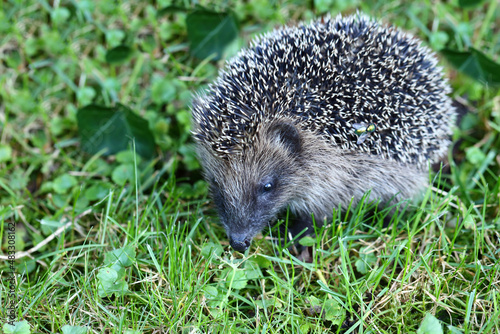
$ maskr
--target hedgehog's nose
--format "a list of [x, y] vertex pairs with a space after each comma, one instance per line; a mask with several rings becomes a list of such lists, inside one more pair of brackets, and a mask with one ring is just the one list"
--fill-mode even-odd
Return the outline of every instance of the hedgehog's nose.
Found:
[[247, 248], [248, 249], [251, 243], [251, 239], [247, 236], [243, 234], [234, 234], [230, 236], [230, 244], [232, 248], [240, 252], [244, 252]]

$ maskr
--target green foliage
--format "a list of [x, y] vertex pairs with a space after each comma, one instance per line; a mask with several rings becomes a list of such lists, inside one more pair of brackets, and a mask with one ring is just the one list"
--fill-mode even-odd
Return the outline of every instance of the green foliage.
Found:
[[196, 10], [186, 16], [186, 22], [188, 38], [190, 45], [190, 52], [196, 57], [203, 59], [212, 56], [215, 61], [221, 58], [224, 50], [238, 35], [238, 25], [235, 16], [230, 13], [220, 13], [203, 10]]
[[133, 49], [125, 45], [119, 45], [115, 47], [106, 52], [105, 58], [107, 63], [111, 64], [115, 64], [115, 65], [124, 63], [128, 61], [132, 58], [133, 54]]
[[110, 297], [113, 293], [117, 296], [123, 296], [127, 294], [129, 290], [127, 282], [125, 282], [125, 269], [135, 263], [136, 257], [136, 252], [134, 246], [128, 245], [122, 248], [114, 250], [105, 254], [104, 263], [104, 267], [100, 269], [97, 275], [99, 282], [97, 283], [98, 287], [98, 293], [100, 297]]
[[87, 334], [88, 332], [88, 327], [80, 326], [75, 326], [65, 325], [61, 328], [62, 334]]
[[458, 2], [461, 8], [472, 8], [477, 7], [485, 3], [485, 0], [459, 0]]
[[0, 162], [5, 162], [11, 159], [12, 153], [12, 148], [8, 146], [4, 145], [0, 145]]
[[466, 52], [461, 52], [454, 50], [447, 49], [442, 51], [446, 58], [460, 71], [485, 84], [494, 85], [500, 85], [500, 64], [495, 62], [490, 59], [480, 51], [470, 47], [470, 50]]
[[52, 187], [55, 192], [59, 194], [65, 194], [77, 184], [76, 178], [70, 175], [66, 174], [64, 174], [55, 179], [53, 183], [53, 187]]
[[377, 258], [374, 254], [373, 249], [371, 252], [369, 248], [364, 247], [359, 250], [359, 258], [355, 263], [355, 264], [357, 271], [363, 274], [366, 274], [373, 269], [375, 269], [373, 267], [376, 263], [377, 262]]
[[299, 240], [299, 244], [303, 246], [310, 247], [314, 246], [316, 242], [317, 241], [313, 238], [309, 236], [305, 236], [307, 237], [304, 237]]
[[79, 132], [83, 149], [91, 154], [96, 154], [103, 150], [105, 155], [114, 154], [123, 150], [127, 149], [130, 140], [134, 140], [136, 151], [146, 158], [151, 158], [154, 153], [154, 139], [147, 122], [142, 118], [134, 113], [128, 108], [122, 105], [118, 105], [113, 108], [108, 108], [96, 105], [89, 105], [78, 110], [77, 117]]
[[99, 280], [98, 291], [100, 297], [109, 297], [114, 293], [117, 297], [125, 295], [128, 291], [128, 284], [119, 276], [123, 276], [123, 272], [118, 272], [112, 268], [101, 268], [96, 276]]
[[423, 320], [418, 330], [417, 329], [417, 334], [443, 334], [443, 330], [441, 325], [438, 320], [433, 315], [429, 314], [427, 314]]
[[14, 325], [13, 325], [6, 323], [3, 326], [3, 332], [6, 334], [30, 334], [31, 332], [30, 327], [27, 321], [25, 319], [24, 321], [18, 322], [14, 322]]

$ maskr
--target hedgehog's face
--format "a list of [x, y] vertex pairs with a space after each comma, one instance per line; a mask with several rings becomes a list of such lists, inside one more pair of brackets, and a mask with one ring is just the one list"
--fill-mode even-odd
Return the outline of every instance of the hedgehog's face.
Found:
[[253, 146], [245, 150], [242, 155], [223, 159], [215, 156], [205, 148], [200, 149], [201, 160], [205, 168], [206, 177], [209, 183], [213, 199], [217, 207], [221, 222], [225, 228], [229, 237], [231, 246], [237, 251], [245, 251], [250, 245], [252, 238], [266, 226], [275, 220], [277, 214], [286, 208], [294, 194], [296, 179], [296, 174], [300, 169], [300, 161], [301, 141], [299, 132], [293, 124], [282, 122], [267, 125], [259, 131]]

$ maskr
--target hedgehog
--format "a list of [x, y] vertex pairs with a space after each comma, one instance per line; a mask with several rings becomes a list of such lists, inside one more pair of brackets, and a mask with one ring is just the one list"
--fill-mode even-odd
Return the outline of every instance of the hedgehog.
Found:
[[266, 227], [276, 222], [278, 215], [288, 210], [295, 216], [295, 225], [290, 228], [294, 235], [332, 217], [335, 208], [356, 204], [365, 196], [371, 201], [386, 203], [412, 198], [422, 192], [428, 182], [429, 165], [443, 159], [450, 144], [451, 130], [455, 115], [449, 95], [451, 90], [434, 53], [413, 36], [391, 26], [387, 26], [361, 13], [350, 16], [325, 17], [307, 24], [280, 28], [256, 38], [249, 47], [228, 61], [216, 80], [202, 93], [195, 94], [192, 105], [192, 131], [201, 165], [222, 224], [226, 230], [231, 248], [242, 252], [249, 248], [254, 237]]

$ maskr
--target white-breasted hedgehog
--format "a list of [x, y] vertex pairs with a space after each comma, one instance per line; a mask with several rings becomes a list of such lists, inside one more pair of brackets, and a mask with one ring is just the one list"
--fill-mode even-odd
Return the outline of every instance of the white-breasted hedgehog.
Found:
[[348, 17], [326, 17], [307, 25], [281, 28], [256, 39], [249, 48], [242, 51], [227, 63], [226, 67], [205, 94], [195, 97], [193, 104], [193, 133], [198, 145], [198, 154], [222, 223], [235, 250], [244, 251], [250, 246], [252, 238], [276, 218], [277, 214], [289, 208], [299, 221], [299, 226], [310, 226], [313, 216], [318, 222], [328, 218], [339, 205], [346, 207], [352, 199], [355, 205], [369, 189], [371, 200], [379, 199], [383, 202], [412, 197], [427, 184], [429, 162], [437, 162], [447, 151], [455, 112], [448, 94], [450, 89], [433, 52], [412, 36], [393, 27], [385, 26], [361, 14]]

